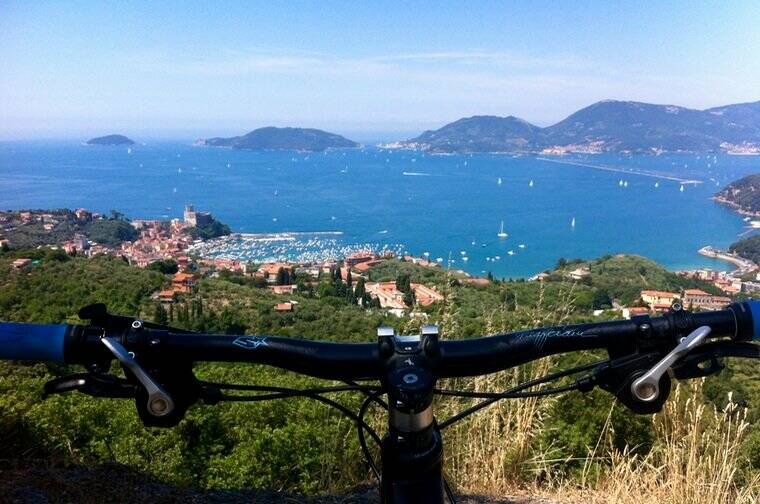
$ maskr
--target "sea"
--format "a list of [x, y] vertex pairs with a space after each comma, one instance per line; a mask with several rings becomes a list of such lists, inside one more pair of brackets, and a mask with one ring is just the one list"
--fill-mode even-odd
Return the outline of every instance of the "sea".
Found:
[[82, 208], [107, 213], [113, 208], [134, 219], [182, 218], [184, 205], [193, 204], [197, 210], [208, 211], [242, 235], [205, 244], [196, 251], [204, 255], [255, 261], [279, 259], [320, 261], [362, 250], [414, 255], [477, 275], [491, 274], [504, 278], [524, 278], [553, 267], [559, 258], [593, 258], [608, 254], [640, 254], [675, 270], [703, 267], [726, 270], [732, 265], [698, 255], [697, 250], [706, 245], [722, 248], [753, 232], [739, 214], [711, 200], [712, 195], [731, 181], [760, 170], [760, 157], [711, 154], [516, 156], [504, 154], [437, 155], [372, 147], [316, 153], [244, 151], [194, 146], [190, 141], [158, 141], [126, 147], [89, 146], [70, 141], [0, 141], [0, 209]]

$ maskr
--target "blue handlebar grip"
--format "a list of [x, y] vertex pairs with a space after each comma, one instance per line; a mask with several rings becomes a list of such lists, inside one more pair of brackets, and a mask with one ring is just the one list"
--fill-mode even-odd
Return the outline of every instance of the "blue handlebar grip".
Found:
[[753, 331], [752, 340], [760, 340], [760, 301], [754, 300], [750, 300], [746, 302], [750, 310], [752, 316], [753, 326]]
[[31, 360], [64, 362], [64, 338], [68, 325], [53, 325], [10, 323], [0, 322], [0, 359], [7, 360]]

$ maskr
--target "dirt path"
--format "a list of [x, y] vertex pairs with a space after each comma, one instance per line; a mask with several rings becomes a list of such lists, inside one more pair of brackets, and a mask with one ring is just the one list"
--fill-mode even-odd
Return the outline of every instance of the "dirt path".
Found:
[[[235, 491], [216, 491], [202, 492], [160, 482], [147, 475], [119, 465], [102, 465], [93, 467], [78, 466], [52, 469], [44, 468], [0, 469], [0, 503], [28, 504], [77, 503], [87, 504], [104, 503], [142, 504], [179, 503], [255, 503], [259, 504], [290, 503], [325, 504], [380, 504], [376, 488], [372, 485], [362, 485], [343, 495], [312, 498], [266, 491], [245, 490]], [[489, 497], [468, 495], [457, 497], [457, 503], [476, 504], [496, 503], [501, 504], [561, 504], [555, 501], [522, 497], [511, 497], [495, 499]]]

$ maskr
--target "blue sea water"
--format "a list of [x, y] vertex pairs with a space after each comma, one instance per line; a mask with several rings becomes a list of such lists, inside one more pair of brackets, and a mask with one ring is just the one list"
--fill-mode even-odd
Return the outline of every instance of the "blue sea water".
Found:
[[[194, 147], [188, 142], [168, 142], [126, 147], [93, 147], [71, 142], [0, 142], [0, 209], [79, 207], [104, 212], [115, 208], [133, 218], [181, 217], [184, 204], [193, 203], [197, 209], [208, 210], [237, 232], [257, 233], [339, 231], [341, 235], [330, 235], [333, 245], [370, 244], [453, 261], [452, 266], [478, 275], [489, 271], [500, 277], [525, 277], [553, 266], [559, 258], [593, 258], [612, 252], [646, 255], [672, 269], [708, 266], [725, 270], [728, 265], [699, 256], [696, 251], [705, 244], [724, 248], [748, 231], [740, 215], [710, 200], [711, 195], [732, 180], [760, 170], [760, 158], [723, 155], [711, 156], [681, 155], [641, 156], [593, 155], [551, 158], [622, 170], [609, 171], [527, 157], [488, 154], [440, 156], [372, 148], [321, 153], [256, 152]], [[701, 184], [681, 186], [678, 181], [645, 176], [642, 172], [699, 180]], [[497, 238], [502, 219], [508, 238]]]

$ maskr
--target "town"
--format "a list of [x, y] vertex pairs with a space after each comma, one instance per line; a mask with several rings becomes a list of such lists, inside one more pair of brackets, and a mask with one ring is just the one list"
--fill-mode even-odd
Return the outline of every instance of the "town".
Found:
[[[0, 212], [0, 247], [8, 248], [11, 243], [8, 237], [35, 229], [47, 239], [47, 247], [67, 254], [88, 256], [109, 255], [122, 258], [131, 265], [142, 268], [156, 268], [172, 276], [171, 284], [156, 293], [154, 298], [162, 304], [173, 304], [181, 295], [193, 293], [199, 279], [228, 272], [250, 279], [255, 284], [285, 298], [301, 290], [314, 290], [325, 277], [342, 283], [343, 289], [352, 291], [356, 303], [366, 307], [378, 307], [398, 316], [441, 302], [445, 298], [435, 286], [401, 281], [370, 282], [369, 269], [395, 258], [428, 268], [441, 268], [439, 262], [409, 255], [398, 256], [393, 252], [357, 251], [345, 257], [313, 262], [277, 261], [256, 263], [220, 257], [201, 257], [193, 252], [193, 247], [203, 243], [205, 237], [197, 232], [219, 224], [209, 212], [196, 211], [193, 205], [186, 205], [182, 219], [162, 220], [135, 219], [127, 222], [117, 211], [107, 217], [81, 208], [73, 211], [38, 211]], [[676, 302], [689, 309], [718, 309], [731, 302], [731, 296], [760, 291], [760, 274], [755, 263], [733, 254], [704, 246], [699, 253], [731, 262], [738, 268], [730, 272], [701, 269], [675, 272], [680, 276], [709, 283], [723, 295], [709, 293], [699, 289], [687, 289], [677, 292], [642, 290], [636, 306], [624, 306], [613, 300], [612, 309], [625, 318], [645, 313], [667, 311]], [[102, 228], [107, 222], [119, 231], [115, 239], [105, 238], [101, 244], [86, 233], [97, 227]], [[564, 277], [572, 281], [582, 281], [591, 274], [586, 266], [579, 267], [562, 272]], [[491, 278], [473, 277], [461, 270], [456, 270], [459, 280], [472, 285], [486, 285], [492, 282]], [[298, 302], [288, 299], [274, 304], [274, 311], [286, 312], [295, 310]], [[29, 266], [32, 261], [28, 258], [17, 258], [11, 266], [19, 270]], [[527, 281], [542, 281], [550, 276], [550, 272], [541, 272]], [[596, 310], [595, 315], [600, 315], [603, 310]]]

